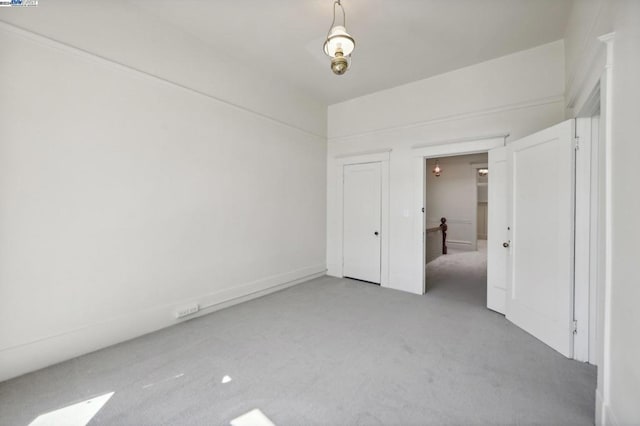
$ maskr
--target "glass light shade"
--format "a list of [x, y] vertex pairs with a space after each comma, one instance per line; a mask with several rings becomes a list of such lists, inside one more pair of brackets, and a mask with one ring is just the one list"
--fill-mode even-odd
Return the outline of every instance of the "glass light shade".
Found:
[[327, 55], [331, 57], [335, 57], [337, 49], [341, 49], [344, 56], [350, 55], [354, 49], [355, 45], [354, 39], [347, 33], [345, 27], [340, 25], [337, 25], [332, 28], [328, 37], [324, 45], [324, 50]]
[[438, 159], [437, 161], [436, 159], [435, 166], [432, 172], [434, 173], [436, 177], [442, 176], [441, 175], [441, 170]]

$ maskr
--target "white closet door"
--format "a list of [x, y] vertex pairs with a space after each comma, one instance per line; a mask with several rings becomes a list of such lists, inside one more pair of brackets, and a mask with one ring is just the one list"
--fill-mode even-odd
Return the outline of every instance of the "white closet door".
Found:
[[506, 318], [566, 356], [571, 358], [573, 350], [572, 322], [573, 318], [573, 278], [574, 173], [574, 121], [569, 120], [509, 144], [507, 148], [510, 192], [510, 270], [507, 291]]
[[344, 165], [344, 181], [343, 260], [343, 276], [380, 284], [381, 268], [381, 241], [380, 237], [381, 223], [381, 162], [373, 163]]

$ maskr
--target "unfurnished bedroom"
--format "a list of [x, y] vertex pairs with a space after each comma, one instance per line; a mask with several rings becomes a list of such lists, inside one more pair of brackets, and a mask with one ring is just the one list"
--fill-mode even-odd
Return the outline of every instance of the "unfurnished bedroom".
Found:
[[640, 237], [640, 201], [633, 184], [639, 180], [640, 0], [314, 0], [296, 1], [112, 0], [0, 0], [0, 415], [0, 425], [235, 425], [640, 425], [640, 354], [636, 247]]

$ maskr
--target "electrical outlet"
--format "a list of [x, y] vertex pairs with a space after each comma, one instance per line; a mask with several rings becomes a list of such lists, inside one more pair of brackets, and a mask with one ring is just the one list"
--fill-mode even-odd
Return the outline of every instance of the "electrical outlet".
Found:
[[175, 312], [175, 316], [176, 318], [180, 318], [191, 315], [199, 311], [199, 305], [197, 304], [194, 304], [190, 305], [184, 306], [180, 308]]

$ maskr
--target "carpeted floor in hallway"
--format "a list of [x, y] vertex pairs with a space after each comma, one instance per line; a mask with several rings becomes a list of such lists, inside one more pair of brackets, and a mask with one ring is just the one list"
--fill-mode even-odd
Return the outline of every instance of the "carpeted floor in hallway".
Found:
[[466, 251], [450, 249], [447, 255], [443, 255], [430, 262], [426, 267], [427, 292], [429, 297], [442, 298], [452, 301], [464, 302], [482, 307], [486, 306], [487, 249], [485, 240], [478, 240], [478, 251]]

